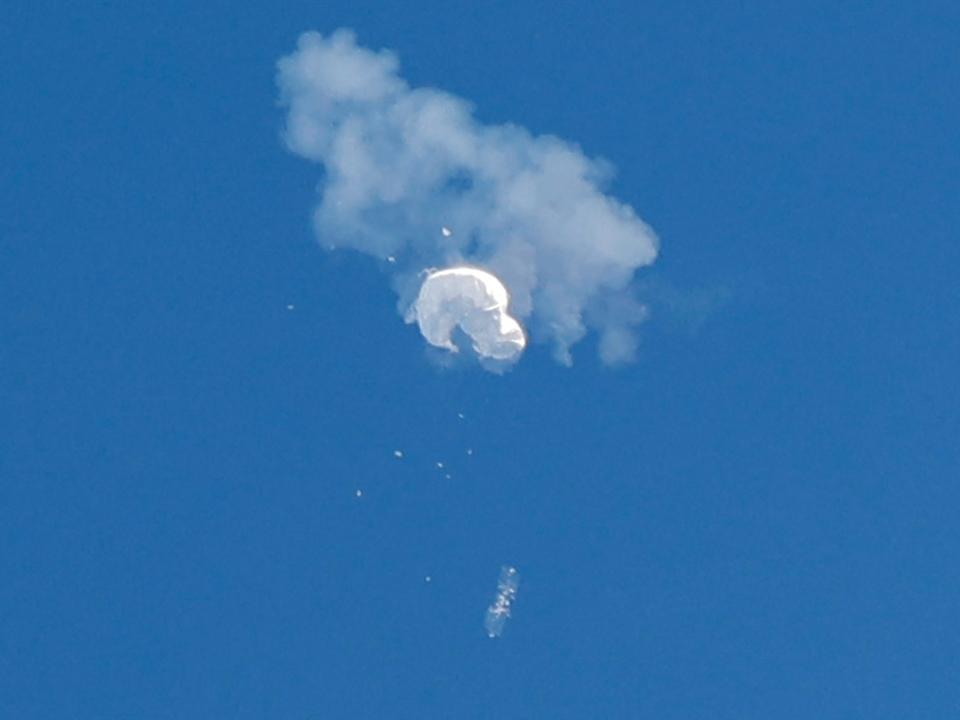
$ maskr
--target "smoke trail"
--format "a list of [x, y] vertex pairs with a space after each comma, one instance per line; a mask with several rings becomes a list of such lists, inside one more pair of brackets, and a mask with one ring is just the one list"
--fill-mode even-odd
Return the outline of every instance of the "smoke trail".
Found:
[[357, 46], [353, 32], [340, 29], [327, 38], [316, 32], [302, 34], [296, 51], [278, 61], [278, 83], [287, 115], [284, 141], [292, 152], [323, 164], [325, 172], [319, 204], [314, 213], [314, 228], [325, 247], [350, 247], [385, 260], [399, 296], [400, 312], [407, 316], [419, 289], [419, 272], [426, 267], [472, 266], [491, 271], [509, 289], [512, 314], [526, 323], [534, 341], [553, 343], [558, 361], [571, 363], [570, 348], [590, 330], [598, 331], [600, 358], [611, 364], [631, 360], [636, 346], [635, 326], [644, 320], [645, 310], [632, 296], [630, 287], [636, 271], [656, 260], [657, 237], [630, 207], [603, 193], [600, 186], [611, 175], [607, 163], [585, 157], [578, 147], [553, 136], [534, 136], [517, 125], [483, 125], [473, 118], [471, 106], [461, 98], [432, 88], [411, 88], [398, 74], [398, 61], [390, 51], [376, 52]]

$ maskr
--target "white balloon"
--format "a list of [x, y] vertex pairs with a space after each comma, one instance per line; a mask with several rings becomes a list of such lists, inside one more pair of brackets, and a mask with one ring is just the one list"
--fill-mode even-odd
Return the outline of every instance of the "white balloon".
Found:
[[520, 323], [508, 313], [509, 295], [503, 283], [491, 273], [470, 266], [460, 266], [430, 273], [423, 282], [413, 309], [422, 335], [431, 344], [456, 353], [459, 349], [451, 337], [458, 326], [472, 341], [472, 347], [479, 356], [499, 360], [514, 360], [524, 351], [526, 339]]

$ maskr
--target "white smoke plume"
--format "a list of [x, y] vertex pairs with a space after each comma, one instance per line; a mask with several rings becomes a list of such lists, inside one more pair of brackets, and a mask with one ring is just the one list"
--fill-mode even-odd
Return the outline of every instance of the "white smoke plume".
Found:
[[399, 75], [396, 55], [359, 47], [352, 31], [338, 30], [328, 37], [312, 32], [301, 35], [296, 51], [278, 61], [278, 81], [283, 105], [287, 108], [285, 141], [290, 151], [324, 165], [320, 202], [314, 213], [315, 232], [324, 246], [353, 248], [382, 259], [398, 293], [401, 313], [409, 317], [424, 268], [466, 266], [488, 270], [509, 289], [511, 314], [525, 323], [534, 341], [552, 343], [558, 361], [571, 363], [570, 348], [591, 330], [599, 332], [599, 352], [603, 362], [614, 364], [631, 360], [636, 347], [635, 328], [647, 314], [630, 291], [636, 271], [656, 260], [658, 242], [653, 232], [630, 207], [603, 193], [602, 186], [612, 173], [607, 163], [586, 157], [578, 147], [553, 136], [536, 136], [516, 125], [485, 125], [473, 118], [471, 105], [461, 98], [433, 88], [411, 88]]

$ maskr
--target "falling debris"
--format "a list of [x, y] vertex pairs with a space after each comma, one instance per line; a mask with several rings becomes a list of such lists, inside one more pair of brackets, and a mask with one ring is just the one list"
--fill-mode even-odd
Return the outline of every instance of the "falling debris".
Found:
[[286, 308], [289, 312], [290, 311], [294, 310], [295, 306], [292, 304], [287, 304]]
[[511, 608], [516, 596], [519, 584], [519, 575], [517, 569], [511, 566], [503, 566], [499, 575], [497, 594], [492, 604], [488, 607], [485, 618], [485, 628], [490, 638], [498, 637], [502, 634], [506, 621], [511, 615]]
[[444, 467], [444, 463], [439, 461], [437, 462], [436, 463], [436, 467], [439, 469], [443, 469]]
[[454, 331], [459, 327], [472, 341], [472, 348], [480, 357], [506, 361], [517, 360], [527, 344], [524, 332], [517, 320], [508, 313], [509, 293], [501, 281], [494, 275], [474, 267], [460, 266], [430, 273], [423, 282], [416, 301], [407, 320], [418, 323], [422, 335], [430, 344], [456, 353], [460, 350], [453, 340]]
[[399, 450], [395, 450], [393, 454], [396, 458], [400, 459], [404, 457], [403, 451]]
[[355, 495], [356, 493], [356, 497], [362, 497], [363, 494], [361, 489], [357, 489]]
[[473, 450], [472, 448], [468, 448], [466, 451], [466, 453], [468, 456], [472, 456], [473, 452]]
[[426, 577], [425, 575], [425, 581], [426, 583], [430, 583], [432, 579], [431, 576], [427, 575]]
[[445, 226], [441, 228], [441, 232], [444, 237], [451, 237], [453, 234], [452, 230]]
[[444, 478], [448, 480], [452, 479], [452, 475], [448, 473], [449, 474], [445, 474]]
[[392, 256], [387, 256], [386, 260], [390, 263], [394, 263], [396, 262], [396, 258], [395, 257], [391, 255]]
[[458, 419], [462, 420], [466, 417], [465, 416], [462, 412], [458, 412], [457, 415]]

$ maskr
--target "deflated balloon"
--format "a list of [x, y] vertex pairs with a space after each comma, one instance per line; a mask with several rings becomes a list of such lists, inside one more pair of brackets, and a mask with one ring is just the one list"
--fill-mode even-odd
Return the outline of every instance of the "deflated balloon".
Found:
[[508, 314], [509, 294], [501, 281], [490, 273], [473, 267], [464, 266], [450, 268], [430, 273], [423, 282], [413, 310], [423, 337], [432, 345], [456, 352], [458, 348], [452, 338], [457, 326], [471, 339], [474, 351], [481, 357], [499, 360], [512, 360], [518, 357], [525, 348], [526, 341], [522, 326]]

